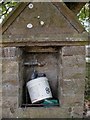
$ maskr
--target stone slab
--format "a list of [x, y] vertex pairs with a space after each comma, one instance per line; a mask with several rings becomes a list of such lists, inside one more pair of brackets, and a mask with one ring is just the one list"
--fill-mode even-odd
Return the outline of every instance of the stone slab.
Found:
[[85, 55], [85, 46], [68, 46], [66, 47], [62, 47], [62, 55], [65, 56], [79, 55]]
[[81, 79], [85, 78], [85, 63], [86, 65], [85, 60], [85, 56], [84, 55], [80, 56], [81, 55], [76, 55], [74, 56], [63, 56], [62, 59], [63, 75], [63, 79], [74, 79], [72, 78], [77, 79]]

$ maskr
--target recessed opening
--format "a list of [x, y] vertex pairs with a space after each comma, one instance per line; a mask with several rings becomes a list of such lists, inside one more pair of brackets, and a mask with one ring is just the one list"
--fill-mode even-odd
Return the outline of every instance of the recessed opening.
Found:
[[[60, 67], [59, 65], [60, 61], [60, 48], [52, 47], [37, 47], [33, 48], [32, 47], [28, 48], [24, 48], [23, 50], [23, 53], [20, 64], [20, 95], [21, 99], [20, 100], [20, 106], [23, 107], [49, 107], [60, 106], [59, 93], [60, 95], [59, 86], [60, 79], [59, 75]], [[39, 75], [44, 74], [48, 80], [49, 85], [51, 90], [52, 96], [52, 98], [44, 99], [41, 100], [37, 102], [32, 104], [32, 103], [29, 92], [26, 85], [28, 81], [30, 81], [32, 79], [32, 75], [34, 71], [38, 71], [37, 72]]]

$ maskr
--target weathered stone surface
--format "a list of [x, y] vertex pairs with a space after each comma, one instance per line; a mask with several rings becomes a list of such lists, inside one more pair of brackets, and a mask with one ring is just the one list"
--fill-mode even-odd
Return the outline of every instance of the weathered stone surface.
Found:
[[0, 84], [0, 96], [2, 93], [2, 84]]
[[3, 47], [1, 48], [0, 49], [0, 60], [2, 60], [2, 62], [11, 61], [17, 61], [22, 54], [22, 50], [20, 48], [12, 47]]
[[19, 91], [19, 84], [18, 75], [16, 74], [3, 74], [2, 81], [3, 79], [2, 84], [2, 95], [5, 96], [17, 96]]
[[[13, 23], [9, 26], [8, 30], [6, 30], [4, 34], [7, 34], [10, 38], [14, 38], [15, 35], [18, 35], [17, 39], [18, 38], [20, 38], [20, 36], [25, 36], [23, 37], [27, 38], [33, 34], [37, 35], [37, 34], [41, 35], [39, 34], [49, 34], [47, 33], [55, 34], [62, 33], [60, 34], [65, 33], [63, 34], [67, 33], [68, 34], [77, 33], [76, 29], [73, 28], [73, 27], [66, 19], [58, 10], [55, 6], [53, 7], [52, 3], [46, 2], [48, 3], [41, 2], [40, 4], [37, 3], [33, 3], [33, 7], [34, 6], [32, 10], [31, 11], [29, 7], [25, 7], [27, 8], [25, 9], [24, 10], [21, 14], [18, 15], [21, 15], [17, 17]], [[29, 30], [28, 26], [27, 28], [28, 23], [31, 23], [33, 25], [32, 29]], [[37, 18], [39, 14], [40, 16], [40, 22], [39, 19]], [[45, 24], [41, 25], [41, 21], [45, 22], [43, 23]], [[12, 40], [13, 42], [13, 39]]]
[[85, 56], [84, 55], [80, 56], [81, 55], [77, 55], [73, 56], [63, 56], [62, 59], [63, 75], [63, 78], [66, 79], [74, 79], [72, 78], [76, 79], [81, 78], [79, 79], [85, 78]]
[[85, 80], [83, 79], [64, 79], [63, 82], [63, 86], [62, 91], [63, 89], [63, 94], [68, 95], [80, 94], [84, 93], [85, 85], [84, 86]]
[[[14, 72], [15, 73], [16, 72], [16, 69], [17, 69], [16, 66], [15, 67], [16, 69], [13, 68], [13, 71], [11, 71], [10, 67], [8, 67], [8, 70], [6, 70], [7, 69], [8, 64], [5, 64], [5, 68], [4, 68], [5, 72], [3, 72], [3, 74], [2, 74], [2, 94], [3, 96], [8, 96], [9, 95], [9, 96], [17, 96], [18, 93], [18, 85], [19, 85], [19, 81], [18, 81], [18, 74], [9, 74], [9, 73]], [[13, 64], [13, 63], [12, 63]], [[13, 66], [13, 65], [12, 65]], [[15, 70], [15, 71], [14, 70]]]
[[0, 120], [2, 119], [2, 107], [0, 107]]
[[[2, 84], [2, 94], [3, 96], [17, 96], [19, 91], [18, 90], [19, 90], [18, 85], [15, 85], [16, 84], [15, 82], [17, 81], [11, 81], [10, 82], [8, 81]], [[15, 83], [15, 84], [14, 83]]]
[[2, 61], [0, 59], [0, 84], [2, 84]]
[[0, 93], [0, 108], [2, 111], [2, 93]]
[[2, 117], [2, 85], [0, 83], [0, 120]]
[[17, 55], [17, 51], [16, 47], [5, 47], [3, 48], [2, 49], [2, 57], [6, 58], [10, 58], [18, 56]]
[[[81, 110], [82, 111], [82, 107], [80, 105], [79, 108], [76, 112], [77, 106], [73, 106], [75, 107], [71, 107], [57, 108], [22, 108], [24, 109], [20, 108], [16, 109], [12, 108], [3, 108], [3, 118], [8, 118], [6, 117], [11, 118], [68, 118], [75, 117], [75, 116], [79, 118], [80, 117], [82, 117], [82, 113], [83, 112], [78, 112]], [[71, 108], [71, 110], [74, 110], [72, 111], [68, 110]]]
[[13, 74], [3, 73], [2, 78], [3, 83], [6, 82], [10, 82], [10, 81], [15, 83], [16, 84], [14, 85], [19, 84], [19, 78], [18, 74]]
[[75, 105], [79, 106], [83, 106], [84, 102], [84, 94], [83, 93], [81, 94], [63, 94], [63, 98], [62, 99], [63, 103], [61, 104], [63, 104], [62, 107], [71, 107]]
[[83, 66], [84, 68], [85, 66], [85, 55], [73, 55], [71, 56], [63, 56], [62, 58], [63, 62], [62, 60], [63, 67], [73, 67], [77, 65], [79, 67]]
[[90, 45], [86, 46], [86, 56], [89, 57], [90, 57]]
[[81, 107], [84, 103], [84, 91], [85, 87], [84, 82], [83, 80], [75, 80], [74, 83], [71, 79], [71, 81], [66, 81], [68, 82], [64, 81], [63, 86], [61, 93], [61, 106], [63, 107], [64, 106], [68, 106], [81, 105]]
[[[6, 112], [9, 112], [8, 115], [6, 114], [3, 112], [3, 117], [4, 115], [5, 114], [6, 118], [9, 114], [9, 117], [13, 118], [11, 117], [17, 118], [69, 118], [70, 117], [70, 113], [68, 109], [68, 107], [66, 108], [26, 108], [20, 109], [22, 108], [14, 109], [15, 110], [8, 108], [10, 109], [7, 108], [5, 109], [4, 107], [3, 111], [6, 110], [7, 109], [8, 111]], [[11, 116], [10, 115], [11, 113]]]
[[2, 98], [2, 108], [12, 108], [13, 109], [18, 108], [18, 97], [16, 96], [17, 97], [4, 96]]
[[83, 114], [83, 105], [81, 106], [74, 106], [73, 111], [73, 117], [76, 118], [82, 118]]
[[19, 64], [15, 61], [12, 61], [8, 60], [10, 61], [3, 61], [2, 64], [3, 64], [2, 67], [2, 73], [3, 71], [2, 75], [3, 73], [14, 74], [18, 74], [18, 68], [19, 70], [18, 65]]
[[[67, 108], [44, 108], [40, 109], [40, 108], [35, 109], [31, 109], [30, 113], [32, 118], [69, 118], [70, 116], [70, 114], [68, 110], [68, 106]], [[35, 113], [35, 114], [34, 115], [34, 113]]]
[[79, 55], [85, 55], [85, 46], [70, 46], [66, 47], [63, 47], [62, 50], [62, 55], [65, 56]]
[[2, 47], [0, 47], [0, 59], [2, 56]]
[[12, 112], [11, 114], [10, 108], [3, 108], [2, 111], [2, 118], [14, 118], [14, 116]]
[[63, 73], [63, 78], [66, 79], [74, 79], [72, 78], [78, 79], [79, 78], [80, 79], [85, 77], [85, 68], [81, 68], [76, 66], [72, 68], [73, 67], [70, 67], [64, 68]]

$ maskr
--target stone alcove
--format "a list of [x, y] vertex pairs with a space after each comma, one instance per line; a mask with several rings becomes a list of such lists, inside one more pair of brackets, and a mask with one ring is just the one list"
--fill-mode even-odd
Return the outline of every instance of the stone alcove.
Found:
[[[57, 91], [61, 88], [58, 88], [58, 87], [60, 80], [60, 75], [59, 71], [61, 71], [60, 65], [61, 59], [60, 52], [61, 48], [55, 47], [31, 47], [30, 50], [27, 46], [26, 49], [24, 47], [22, 57], [22, 62], [20, 62], [20, 66], [24, 66], [22, 67], [21, 68], [21, 78], [20, 78], [22, 81], [20, 86], [22, 86], [21, 90], [23, 94], [22, 97], [22, 101], [23, 99], [21, 106], [25, 107], [26, 106], [36, 106], [40, 107], [45, 105], [41, 104], [31, 104], [31, 102], [29, 98], [28, 91], [26, 90], [27, 88], [26, 89], [26, 84], [31, 77], [32, 74], [34, 70], [35, 70], [40, 73], [45, 73], [49, 81], [49, 82], [53, 96], [53, 99], [55, 99], [59, 100], [59, 91]], [[22, 73], [23, 71], [24, 75], [22, 77]], [[57, 106], [60, 104], [55, 105]]]

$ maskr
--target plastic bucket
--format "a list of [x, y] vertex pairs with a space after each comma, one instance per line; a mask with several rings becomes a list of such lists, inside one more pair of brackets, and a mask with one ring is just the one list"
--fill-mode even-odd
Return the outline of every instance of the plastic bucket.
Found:
[[45, 77], [41, 77], [34, 79], [28, 82], [27, 81], [27, 86], [31, 100], [32, 103], [35, 103], [47, 98], [52, 98], [52, 95], [48, 81], [49, 80]]

